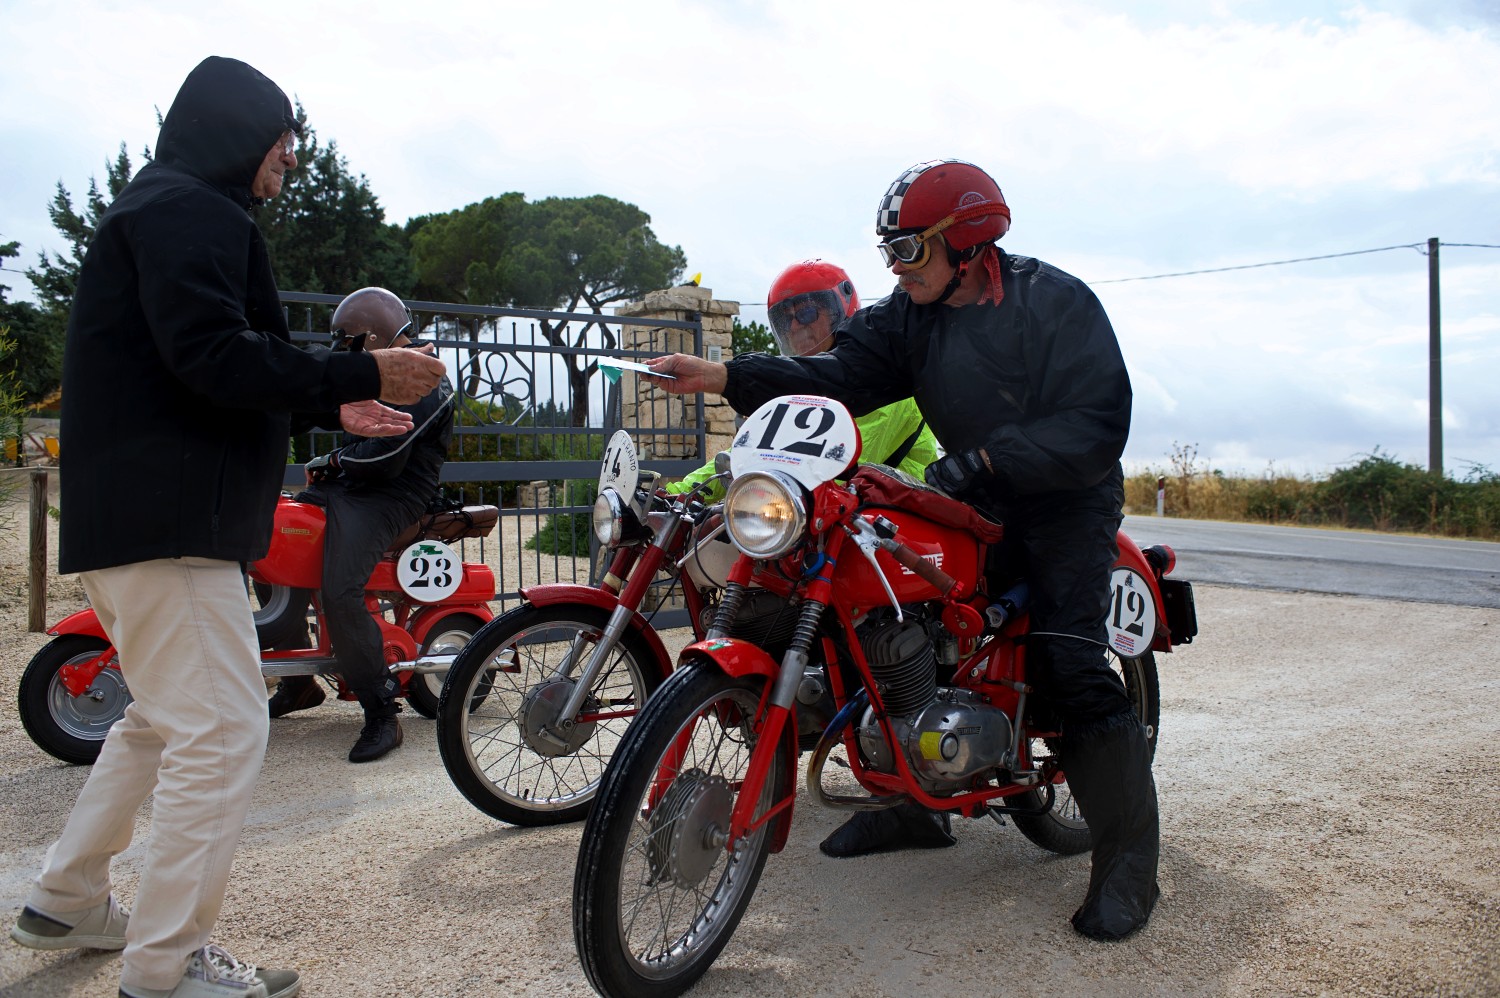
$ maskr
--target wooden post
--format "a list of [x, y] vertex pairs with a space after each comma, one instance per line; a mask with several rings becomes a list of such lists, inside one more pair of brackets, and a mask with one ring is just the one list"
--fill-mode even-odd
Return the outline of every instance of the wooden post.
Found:
[[1440, 240], [1431, 237], [1428, 241], [1429, 285], [1429, 471], [1440, 477], [1443, 473], [1442, 395], [1441, 390], [1441, 327], [1439, 253]]
[[47, 530], [47, 497], [48, 493], [47, 474], [46, 469], [34, 468], [30, 475], [30, 550], [28, 616], [28, 631], [40, 633], [46, 630]]

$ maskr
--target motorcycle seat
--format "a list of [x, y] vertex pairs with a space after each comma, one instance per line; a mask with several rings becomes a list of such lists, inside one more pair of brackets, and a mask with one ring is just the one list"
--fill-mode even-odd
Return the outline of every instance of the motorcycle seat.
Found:
[[426, 514], [401, 533], [390, 546], [390, 550], [398, 552], [419, 539], [449, 541], [458, 540], [463, 538], [488, 536], [494, 529], [498, 521], [499, 511], [495, 506], [479, 505]]
[[883, 506], [915, 512], [937, 523], [971, 532], [981, 543], [994, 544], [999, 542], [1005, 533], [1002, 525], [986, 518], [973, 507], [934, 489], [891, 467], [875, 464], [862, 465], [850, 480], [864, 506]]

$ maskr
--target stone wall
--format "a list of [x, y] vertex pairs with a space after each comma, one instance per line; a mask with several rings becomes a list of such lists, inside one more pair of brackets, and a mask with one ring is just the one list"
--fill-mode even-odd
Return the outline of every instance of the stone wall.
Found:
[[[733, 319], [739, 312], [739, 302], [714, 300], [711, 289], [689, 285], [649, 293], [643, 300], [615, 308], [618, 316], [690, 321], [701, 316], [703, 328], [703, 356], [724, 361], [731, 357]], [[695, 396], [674, 396], [646, 383], [627, 371], [622, 377], [622, 420], [625, 427], [692, 428]], [[694, 353], [692, 330], [623, 325], [621, 332], [623, 349]], [[719, 395], [704, 394], [707, 441], [706, 462], [720, 450], [729, 449], [735, 428], [736, 414]], [[696, 459], [695, 439], [689, 434], [639, 438], [641, 459]]]

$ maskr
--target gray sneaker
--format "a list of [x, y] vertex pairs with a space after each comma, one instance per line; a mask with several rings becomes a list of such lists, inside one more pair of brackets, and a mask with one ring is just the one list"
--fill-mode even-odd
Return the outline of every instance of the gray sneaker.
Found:
[[23, 946], [44, 950], [83, 948], [118, 950], [125, 948], [125, 932], [130, 912], [118, 904], [111, 895], [106, 902], [85, 911], [53, 915], [43, 912], [29, 905], [24, 907], [10, 933], [12, 939]]
[[298, 993], [300, 986], [299, 975], [294, 971], [258, 970], [256, 966], [239, 961], [225, 950], [215, 945], [208, 945], [192, 954], [182, 980], [174, 989], [166, 990], [120, 986], [119, 998], [290, 998]]

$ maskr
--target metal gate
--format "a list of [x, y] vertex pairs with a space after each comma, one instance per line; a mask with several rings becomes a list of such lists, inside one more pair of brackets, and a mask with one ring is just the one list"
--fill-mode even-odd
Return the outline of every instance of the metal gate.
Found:
[[[677, 351], [702, 354], [702, 321], [667, 320], [409, 301], [416, 337], [435, 344], [438, 356], [447, 363], [457, 398], [453, 443], [442, 476], [444, 493], [467, 503], [499, 506], [500, 523], [494, 535], [462, 542], [464, 559], [485, 561], [496, 573], [499, 611], [517, 604], [521, 587], [552, 581], [587, 583], [593, 581], [594, 547], [589, 521], [604, 443], [621, 425], [622, 411], [642, 414], [625, 427], [645, 454], [653, 441], [671, 441], [688, 455], [678, 459], [642, 459], [642, 468], [680, 478], [707, 462], [702, 395], [687, 399], [674, 410], [663, 405], [635, 405], [649, 389], [632, 377], [613, 381], [597, 368], [598, 358], [636, 360]], [[296, 342], [328, 343], [328, 318], [342, 296], [302, 293], [281, 293]], [[337, 433], [312, 432], [296, 439], [284, 484], [293, 491], [304, 484], [303, 460], [337, 447]], [[674, 612], [657, 626], [680, 626]]]

